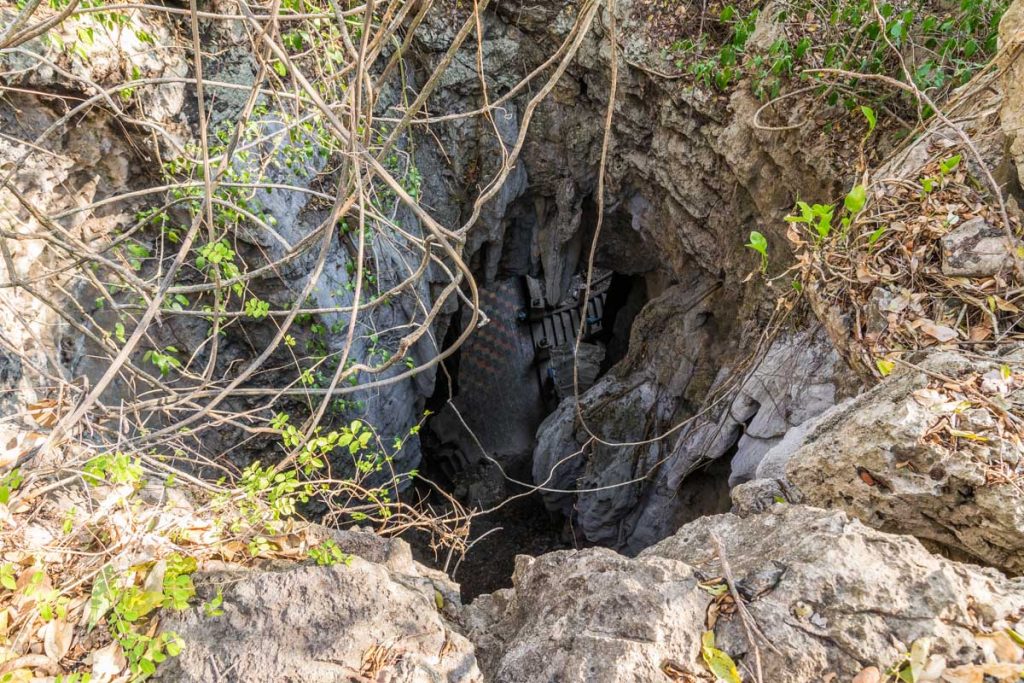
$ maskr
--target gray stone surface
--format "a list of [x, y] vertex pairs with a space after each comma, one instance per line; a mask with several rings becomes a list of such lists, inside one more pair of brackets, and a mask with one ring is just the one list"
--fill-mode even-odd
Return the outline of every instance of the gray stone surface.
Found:
[[[804, 501], [814, 505], [841, 508], [870, 525], [886, 531], [917, 536], [967, 553], [984, 562], [1014, 572], [1024, 571], [1024, 493], [1015, 481], [988, 476], [996, 467], [1010, 467], [1004, 473], [1018, 470], [1024, 451], [1008, 434], [1000, 433], [993, 415], [985, 411], [962, 412], [959, 401], [945, 402], [942, 393], [929, 388], [937, 375], [954, 379], [992, 373], [991, 385], [981, 385], [997, 401], [1015, 401], [1019, 391], [1016, 379], [1001, 380], [1000, 361], [987, 362], [948, 352], [933, 353], [919, 363], [920, 370], [899, 370], [873, 389], [825, 413], [786, 463], [786, 477]], [[944, 424], [961, 434], [977, 436], [957, 439], [955, 448], [925, 437], [935, 429], [944, 430]]]
[[[458, 594], [442, 575], [414, 564], [403, 541], [385, 541], [369, 534], [340, 534], [339, 547], [349, 552], [360, 552], [374, 561], [356, 557], [349, 566], [286, 565], [259, 571], [209, 573], [199, 578], [200, 598], [210, 599], [219, 587], [223, 592], [222, 616], [209, 617], [199, 608], [163, 617], [162, 629], [178, 632], [187, 645], [183, 653], [160, 669], [160, 680], [178, 683], [208, 683], [216, 680], [321, 683], [355, 680], [421, 683], [482, 682], [471, 643], [453, 628], [438, 603], [437, 594], [454, 609]], [[375, 540], [368, 544], [363, 535]]]
[[[760, 645], [765, 681], [795, 683], [850, 680], [868, 665], [884, 670], [900, 661], [917, 639], [930, 638], [931, 665], [939, 670], [990, 659], [991, 648], [976, 635], [1013, 626], [1024, 603], [1024, 586], [994, 571], [962, 566], [928, 553], [913, 539], [882, 534], [838, 513], [787, 504], [745, 520], [732, 515], [707, 517], [682, 527], [677, 533], [630, 560], [603, 549], [552, 553], [536, 559], [519, 558], [513, 588], [480, 598], [466, 609], [469, 638], [475, 642], [483, 671], [492, 680], [508, 683], [544, 681], [641, 682], [664, 680], [666, 663], [694, 680], [710, 680], [700, 654], [700, 640], [712, 596], [697, 584], [722, 574], [712, 535], [722, 539], [735, 579], [747, 595], [749, 612], [772, 646]], [[714, 626], [716, 645], [736, 660], [746, 680], [752, 680], [753, 652], [738, 615], [722, 615]]]
[[[668, 439], [646, 442], [693, 414], [680, 411], [680, 404], [695, 393], [703, 404], [708, 388], [716, 388], [730, 381], [731, 373], [724, 368], [712, 383], [704, 376], [715, 352], [713, 333], [714, 311], [692, 293], [678, 286], [647, 306], [637, 319], [627, 358], [580, 398], [584, 419], [603, 440], [628, 446], [588, 443], [590, 434], [579, 426], [573, 402], [565, 400], [540, 428], [534, 456], [534, 482], [560, 491], [543, 494], [549, 508], [574, 516], [575, 525], [587, 539], [635, 552], [668, 535], [686, 518], [701, 492], [688, 492], [687, 480], [699, 467], [732, 451], [730, 485], [754, 478], [761, 459], [791, 429], [833, 405], [842, 373], [837, 356], [820, 331], [781, 335], [728, 399], [710, 407]], [[717, 509], [712, 501], [703, 501], [703, 512], [728, 510], [727, 499]], [[561, 491], [600, 489], [572, 495]]]
[[942, 254], [942, 272], [948, 276], [959, 276], [975, 278], [990, 277], [1013, 268], [1013, 257], [1010, 250], [1017, 246], [1009, 241], [1004, 230], [987, 222], [984, 218], [976, 217], [966, 221], [952, 230], [941, 238]]

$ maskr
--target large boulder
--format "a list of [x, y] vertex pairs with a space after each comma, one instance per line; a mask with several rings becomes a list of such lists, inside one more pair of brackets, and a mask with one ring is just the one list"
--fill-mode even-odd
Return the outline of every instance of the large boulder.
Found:
[[205, 683], [218, 680], [247, 681], [289, 681], [309, 683], [362, 680], [415, 682], [472, 682], [481, 680], [472, 645], [450, 626], [444, 613], [456, 607], [458, 591], [440, 572], [431, 571], [412, 561], [408, 545], [401, 541], [388, 541], [368, 533], [335, 533], [340, 548], [359, 554], [346, 563], [324, 566], [290, 564], [261, 571], [209, 572], [198, 581], [200, 598], [207, 601], [222, 591], [221, 616], [209, 616], [202, 607], [166, 617], [161, 628], [178, 633], [185, 642], [185, 650], [161, 669], [161, 679], [178, 683]]
[[780, 504], [766, 514], [743, 518], [731, 514], [701, 518], [632, 560], [603, 549], [551, 553], [535, 559], [520, 557], [512, 588], [479, 598], [468, 609], [467, 624], [486, 676], [495, 681], [598, 681], [711, 680], [701, 654], [701, 634], [712, 624], [716, 646], [736, 660], [747, 681], [754, 666], [753, 649], [738, 612], [730, 612], [728, 599], [715, 598], [723, 571], [715, 544], [724, 543], [725, 557], [755, 625], [765, 681], [849, 681], [866, 668], [898, 666], [915, 643], [929, 643], [929, 670], [953, 682], [955, 667], [991, 663], [1000, 658], [1020, 672], [1021, 649], [1002, 648], [994, 655], [990, 634], [1012, 627], [1024, 603], [1024, 584], [993, 571], [955, 563], [929, 553], [914, 539], [880, 533], [839, 512]]
[[931, 354], [916, 367], [898, 371], [871, 390], [823, 415], [786, 463], [786, 478], [797, 498], [809, 504], [843, 509], [871, 526], [889, 532], [908, 534], [968, 553], [982, 562], [1016, 573], [1024, 572], [1024, 495], [1019, 480], [1024, 463], [1024, 448], [1018, 434], [1019, 418], [1012, 407], [1023, 397], [1024, 374], [997, 360], [986, 361], [948, 352]]

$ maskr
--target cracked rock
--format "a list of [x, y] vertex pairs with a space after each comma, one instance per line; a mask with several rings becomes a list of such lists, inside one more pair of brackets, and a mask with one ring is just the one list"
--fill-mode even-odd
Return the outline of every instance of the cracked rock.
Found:
[[[702, 518], [682, 527], [677, 533], [631, 559], [601, 548], [551, 553], [538, 558], [519, 557], [512, 588], [479, 598], [465, 611], [469, 639], [474, 640], [485, 677], [505, 683], [544, 681], [666, 681], [666, 666], [700, 680], [708, 680], [699, 645], [714, 591], [700, 586], [723, 575], [712, 536], [721, 540], [739, 591], [746, 596], [748, 610], [772, 646], [760, 645], [764, 681], [815, 682], [826, 680], [849, 681], [869, 665], [885, 670], [900, 662], [916, 640], [929, 637], [935, 661], [949, 668], [995, 660], [991, 650], [979, 635], [1012, 627], [1024, 605], [1024, 584], [994, 571], [956, 563], [928, 553], [915, 539], [876, 532], [841, 512], [781, 504], [766, 513], [742, 519], [731, 514]], [[743, 671], [753, 671], [753, 652], [738, 614], [721, 611], [714, 626], [716, 646], [729, 654]]]
[[992, 384], [993, 400], [1003, 401], [998, 383], [1017, 382], [1017, 376], [1003, 380], [999, 362], [973, 360], [956, 353], [934, 353], [918, 364], [920, 369], [897, 372], [871, 390], [823, 414], [785, 465], [788, 482], [796, 488], [803, 503], [839, 508], [881, 530], [912, 535], [963, 552], [987, 564], [1016, 573], [1024, 572], [1024, 495], [1016, 478], [1022, 448], [1019, 442], [1000, 434], [990, 415], [980, 416], [976, 410], [962, 412], [960, 400], [948, 400], [945, 388], [934, 389], [936, 375], [962, 381], [981, 375], [981, 384], [975, 396]]
[[942, 252], [942, 271], [944, 275], [976, 278], [989, 277], [1012, 268], [1013, 262], [1011, 250], [1017, 244], [1011, 244], [1002, 229], [989, 223], [980, 216], [966, 221], [941, 238]]

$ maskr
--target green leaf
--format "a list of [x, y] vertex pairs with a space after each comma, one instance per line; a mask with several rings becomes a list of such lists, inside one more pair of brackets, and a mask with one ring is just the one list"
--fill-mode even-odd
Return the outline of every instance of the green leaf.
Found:
[[858, 213], [864, 206], [866, 202], [866, 187], [863, 185], [856, 185], [846, 196], [844, 202], [845, 208], [852, 214]]
[[957, 154], [941, 162], [940, 163], [940, 169], [943, 175], [946, 175], [953, 171], [959, 164], [961, 160], [961, 155]]
[[89, 602], [89, 613], [87, 631], [91, 631], [109, 610], [113, 604], [114, 598], [114, 589], [113, 584], [115, 577], [115, 571], [112, 565], [107, 564], [103, 567], [97, 575], [94, 581]]
[[886, 377], [891, 373], [895, 366], [894, 362], [881, 358], [876, 358], [876, 366], [882, 377]]
[[16, 590], [17, 586], [16, 580], [14, 574], [14, 566], [10, 563], [5, 563], [0, 566], [0, 585], [9, 590], [12, 591]]
[[881, 237], [887, 230], [887, 226], [883, 225], [878, 228], [872, 232], [868, 239], [868, 246], [873, 246]]
[[749, 241], [745, 246], [752, 249], [762, 255], [766, 255], [768, 246], [767, 241], [763, 234], [757, 231], [752, 231], [749, 237]]
[[179, 635], [175, 632], [169, 632], [165, 634], [167, 638], [166, 647], [167, 654], [173, 657], [177, 656], [183, 651], [184, 644]]
[[717, 680], [726, 683], [742, 683], [735, 663], [728, 654], [714, 647], [714, 631], [705, 631], [702, 637], [701, 653], [707, 667], [717, 678]]
[[860, 110], [868, 122], [868, 135], [876, 128], [876, 116], [874, 111], [871, 107], [860, 105]]
[[117, 611], [126, 621], [133, 622], [162, 606], [164, 601], [163, 592], [155, 591], [147, 591], [135, 589], [129, 589], [122, 596], [118, 605]]

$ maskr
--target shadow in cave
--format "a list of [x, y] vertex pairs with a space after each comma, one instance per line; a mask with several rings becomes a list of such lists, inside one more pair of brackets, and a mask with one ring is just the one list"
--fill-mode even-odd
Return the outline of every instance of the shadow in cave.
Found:
[[[573, 348], [577, 332], [583, 325], [583, 340], [577, 362], [583, 392], [625, 355], [632, 321], [647, 300], [643, 277], [602, 271], [595, 273], [592, 296], [584, 310], [582, 277], [576, 275], [566, 297], [553, 304], [545, 299], [541, 282], [522, 276], [501, 279], [481, 289], [481, 308], [489, 319], [439, 370], [435, 390], [426, 407], [432, 413], [420, 435], [423, 455], [421, 476], [474, 510], [491, 510], [473, 521], [468, 551], [462, 559], [452, 558], [447, 569], [460, 584], [465, 601], [510, 585], [516, 555], [536, 555], [551, 551], [582, 546], [565, 517], [547, 510], [539, 493], [531, 492], [533, 451], [539, 426], [562, 400], [573, 400]], [[414, 553], [419, 561], [445, 570], [446, 557], [435, 557], [425, 538], [413, 537]], [[444, 506], [446, 501], [425, 481], [420, 481], [418, 493], [431, 505]], [[444, 344], [450, 347], [468, 321], [464, 310], [451, 323]]]

